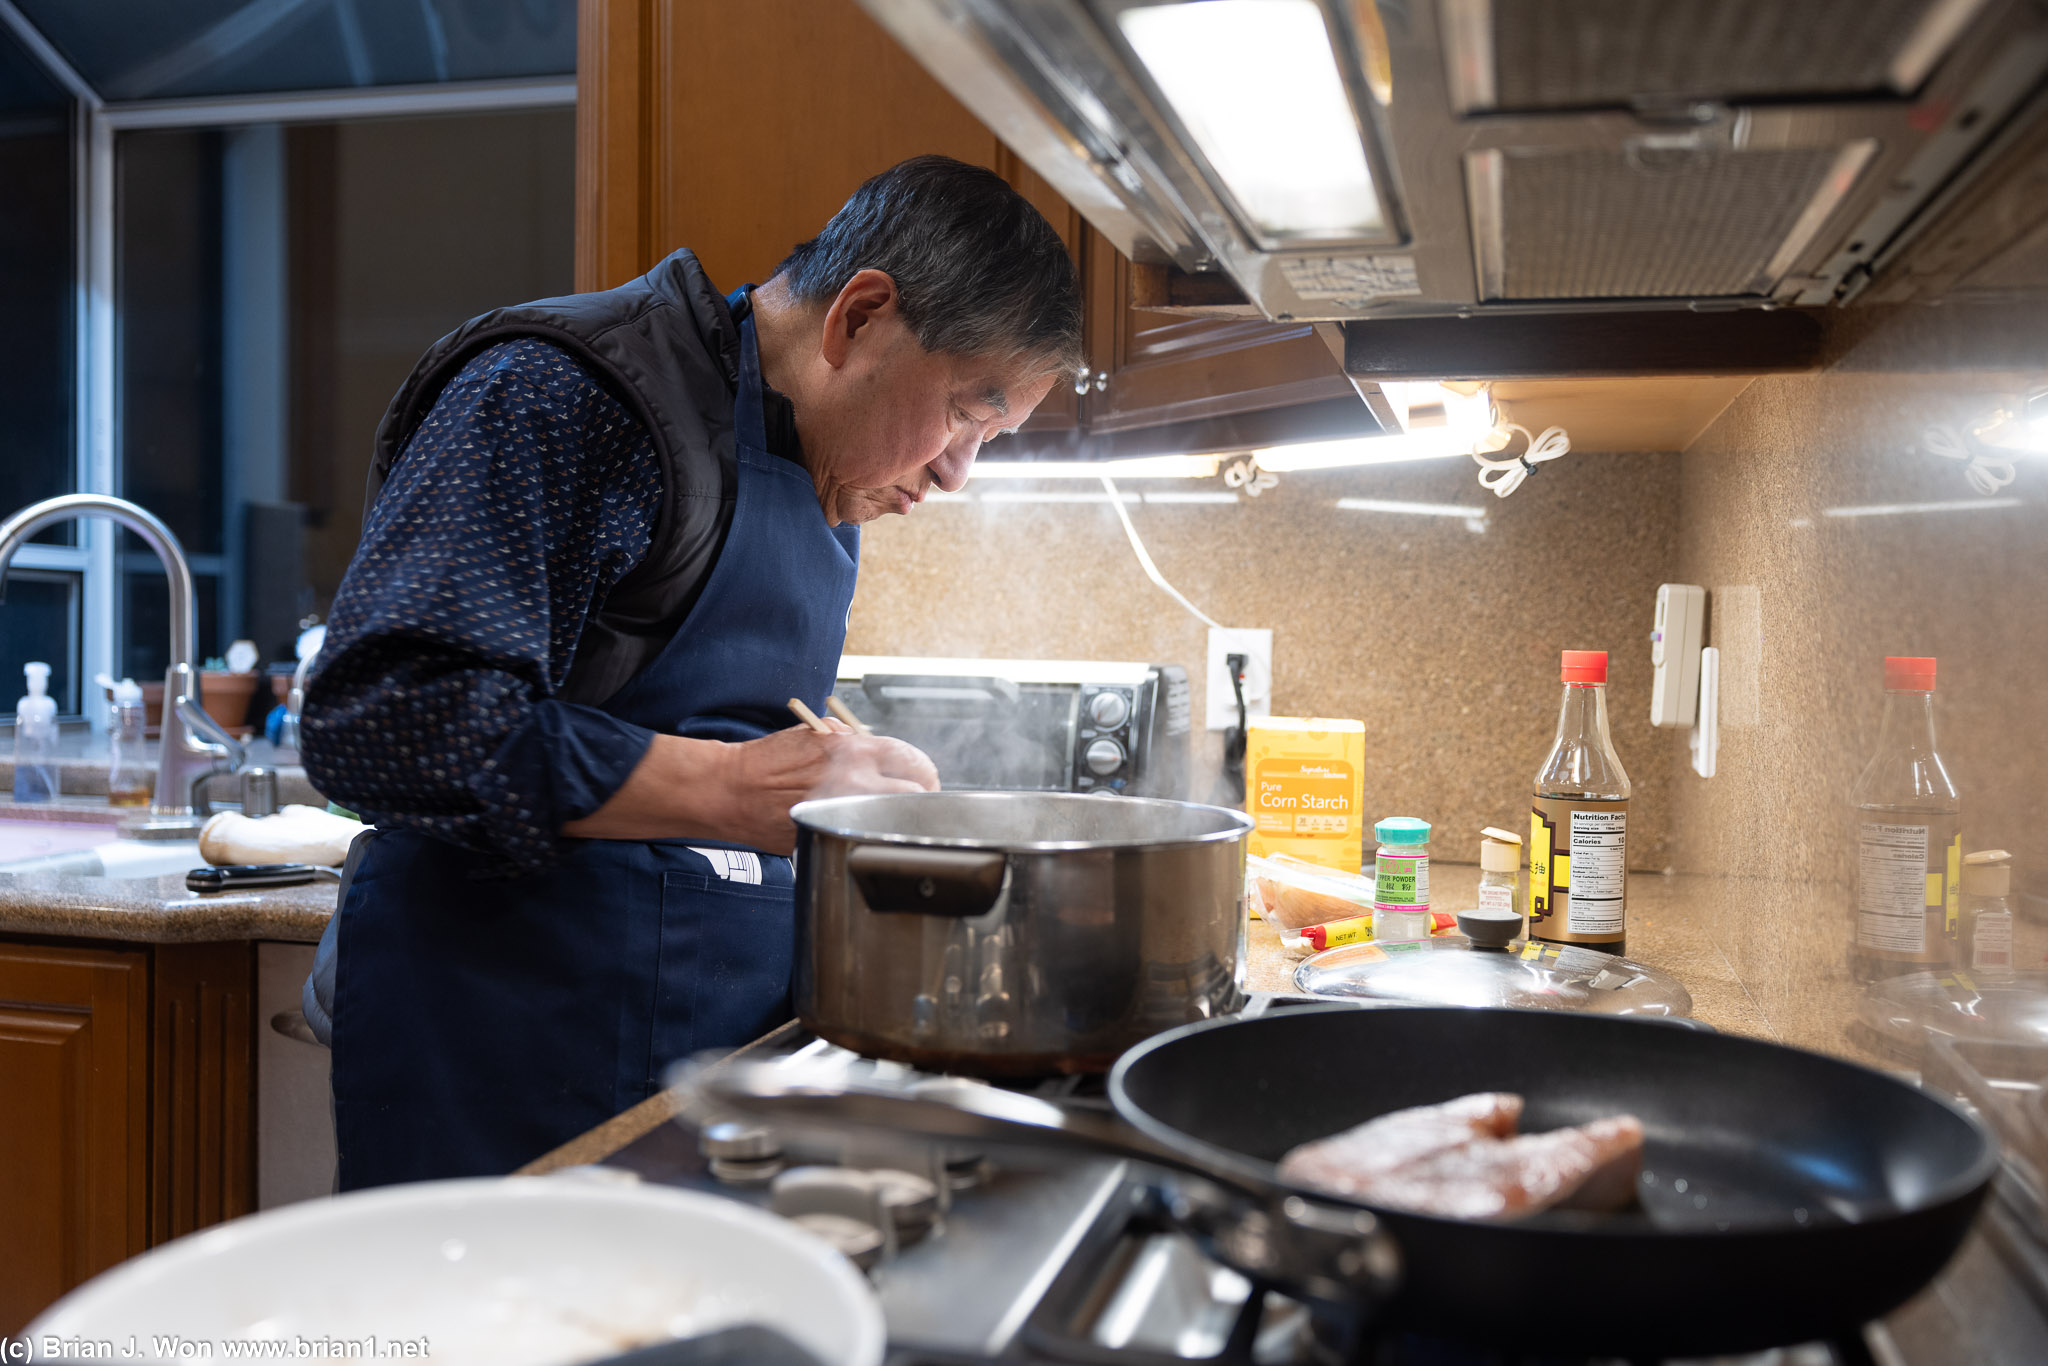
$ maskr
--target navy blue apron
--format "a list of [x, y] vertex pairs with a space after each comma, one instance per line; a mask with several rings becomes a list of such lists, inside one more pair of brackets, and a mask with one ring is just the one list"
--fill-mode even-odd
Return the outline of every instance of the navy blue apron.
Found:
[[[760, 885], [724, 879], [692, 848], [735, 849], [712, 840], [570, 841], [552, 870], [511, 880], [479, 878], [495, 860], [415, 832], [395, 829], [374, 835], [344, 895], [337, 934], [332, 1073], [342, 1190], [415, 1179], [506, 1173], [656, 1092], [666, 1063], [699, 1050], [739, 1045], [787, 1018], [794, 911], [790, 861], [762, 853]], [[736, 502], [723, 547], [701, 596], [665, 650], [603, 707], [658, 732], [725, 741], [747, 741], [788, 725], [790, 696], [822, 709], [837, 672], [857, 569], [858, 528], [828, 526], [808, 472], [766, 450], [753, 318], [744, 319], [736, 413]]]

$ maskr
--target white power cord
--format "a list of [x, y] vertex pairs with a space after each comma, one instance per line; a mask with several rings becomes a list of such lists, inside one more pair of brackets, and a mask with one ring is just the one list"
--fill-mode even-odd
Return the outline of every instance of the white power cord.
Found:
[[1277, 473], [1260, 469], [1252, 459], [1238, 459], [1223, 470], [1223, 480], [1227, 487], [1234, 489], [1242, 489], [1247, 496], [1254, 497], [1278, 485], [1279, 477]]
[[1556, 459], [1568, 453], [1571, 448], [1569, 436], [1561, 426], [1551, 426], [1535, 437], [1519, 424], [1508, 423], [1495, 426], [1494, 432], [1519, 433], [1528, 444], [1521, 454], [1494, 459], [1475, 449], [1471, 454], [1481, 469], [1477, 481], [1498, 498], [1505, 498], [1519, 488], [1540, 463]]
[[1930, 425], [1923, 432], [1923, 444], [1930, 454], [1942, 458], [1969, 462], [1965, 472], [1966, 479], [1977, 492], [1990, 497], [2016, 480], [2016, 464], [2001, 452], [1988, 454], [1982, 450], [1973, 450], [1970, 443], [1954, 429], [1938, 425]]
[[1203, 612], [1166, 580], [1157, 568], [1141, 540], [1125, 508], [1115, 484], [1109, 476], [1103, 474], [1099, 479], [1108, 496], [1110, 503], [1121, 523], [1143, 571], [1154, 584], [1174, 599], [1195, 617], [1214, 628], [1225, 629], [1222, 624]]

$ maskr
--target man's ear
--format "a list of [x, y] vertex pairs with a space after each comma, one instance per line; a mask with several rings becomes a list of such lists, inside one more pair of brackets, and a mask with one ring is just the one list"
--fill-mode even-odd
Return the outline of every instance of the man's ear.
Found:
[[844, 368], [856, 344], [874, 337], [870, 326], [884, 315], [895, 312], [898, 304], [897, 288], [891, 276], [881, 270], [866, 268], [855, 273], [842, 288], [827, 310], [822, 329], [820, 353], [824, 361], [835, 369]]

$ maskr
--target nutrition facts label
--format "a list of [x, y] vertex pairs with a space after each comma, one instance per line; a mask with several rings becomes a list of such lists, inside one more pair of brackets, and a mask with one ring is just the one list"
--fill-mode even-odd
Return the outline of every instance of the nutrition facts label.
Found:
[[1917, 954], [1925, 950], [1929, 833], [1928, 826], [1861, 822], [1858, 869], [1858, 939], [1864, 947]]
[[1570, 813], [1567, 930], [1580, 934], [1613, 934], [1625, 928], [1625, 810], [1578, 810]]

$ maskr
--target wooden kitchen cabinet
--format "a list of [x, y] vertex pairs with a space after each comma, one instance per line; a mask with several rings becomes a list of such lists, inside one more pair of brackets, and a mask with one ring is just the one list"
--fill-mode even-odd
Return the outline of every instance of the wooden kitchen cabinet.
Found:
[[1372, 424], [1332, 353], [1307, 325], [1276, 324], [1257, 317], [1197, 318], [1133, 306], [1133, 266], [930, 76], [851, 0], [584, 0], [579, 9], [577, 286], [582, 290], [611, 287], [645, 270], [677, 247], [692, 247], [720, 287], [765, 280], [791, 245], [814, 234], [862, 180], [912, 155], [937, 152], [998, 170], [1042, 211], [1070, 246], [1085, 284], [1091, 384], [1085, 396], [1058, 385], [1015, 441], [1039, 454], [1115, 454], [1117, 434], [1169, 426], [1200, 449], [1200, 423], [1239, 414], [1348, 400], [1363, 430]]
[[254, 1183], [253, 1026], [253, 947], [247, 943], [120, 945], [39, 939], [0, 939], [0, 1335], [16, 1332], [66, 1290], [145, 1248], [251, 1210]]
[[0, 1333], [14, 1332], [64, 1291], [147, 1246], [148, 954], [142, 950], [0, 945]]
[[1254, 315], [1220, 319], [1145, 309], [1135, 303], [1134, 265], [1091, 228], [1087, 234], [1084, 266], [1089, 317], [1088, 348], [1096, 375], [1082, 404], [1082, 420], [1090, 432], [1108, 433], [1338, 399], [1359, 403], [1362, 422], [1365, 408], [1330, 350], [1309, 323], [1281, 324]]

